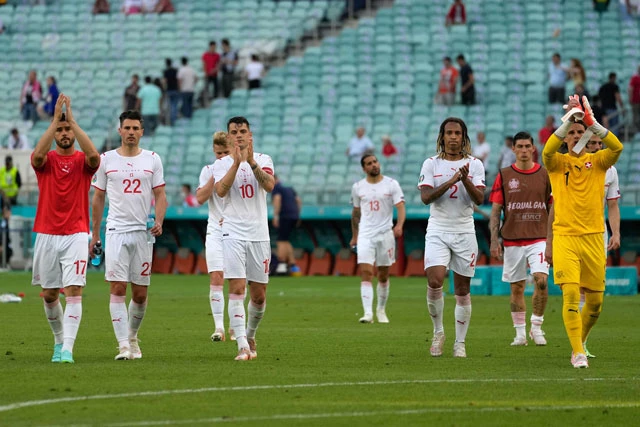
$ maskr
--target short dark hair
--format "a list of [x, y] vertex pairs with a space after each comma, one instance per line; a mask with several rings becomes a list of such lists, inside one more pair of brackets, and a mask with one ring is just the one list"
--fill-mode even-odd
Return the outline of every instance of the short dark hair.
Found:
[[187, 65], [188, 61], [188, 58], [187, 57], [183, 57], [181, 58], [181, 62], [183, 65]]
[[229, 119], [227, 125], [227, 131], [228, 131], [231, 124], [235, 124], [238, 126], [244, 124], [250, 129], [250, 125], [248, 121], [245, 117], [241, 116], [236, 116]]
[[139, 79], [139, 75], [138, 74], [134, 74], [133, 73], [132, 78]]
[[464, 62], [465, 58], [463, 54], [459, 54], [456, 59], [459, 60], [463, 60]]
[[530, 140], [533, 146], [534, 140], [531, 134], [525, 131], [520, 131], [514, 135], [513, 140], [514, 144], [517, 140]]
[[172, 59], [168, 58], [166, 58], [165, 61], [166, 66], [169, 67], [172, 65]]
[[446, 56], [442, 59], [445, 61], [451, 62], [451, 57], [447, 56]]
[[259, 59], [258, 55], [257, 54], [253, 54], [252, 53], [251, 58], [254, 61], [258, 61]]
[[145, 80], [144, 78], [145, 83], [151, 83], [152, 81], [152, 80], [151, 76], [147, 76], [149, 75], [145, 76]]
[[227, 38], [223, 38], [225, 39], [222, 39], [222, 44], [225, 45], [229, 46], [230, 44], [229, 40]]
[[137, 120], [139, 121], [142, 128], [144, 129], [144, 122], [142, 117], [139, 111], [135, 110], [128, 110], [124, 112], [119, 116], [120, 127], [126, 119], [132, 120]]
[[59, 121], [64, 122], [66, 121], [66, 115], [65, 113], [61, 113]]
[[12, 134], [18, 134], [18, 129], [16, 128], [12, 128], [11, 131]]
[[213, 46], [217, 45], [216, 41], [210, 41], [209, 44], [210, 47]]
[[376, 157], [375, 154], [374, 154], [370, 152], [366, 152], [361, 158], [361, 161], [360, 161], [362, 168], [364, 168], [365, 162], [366, 159], [370, 157]]
[[185, 187], [186, 187], [186, 189], [190, 192], [191, 192], [191, 188], [192, 189], [190, 184], [186, 183], [183, 183], [182, 186]]
[[614, 72], [610, 72], [609, 75], [609, 79], [613, 79], [617, 77], [617, 74]]

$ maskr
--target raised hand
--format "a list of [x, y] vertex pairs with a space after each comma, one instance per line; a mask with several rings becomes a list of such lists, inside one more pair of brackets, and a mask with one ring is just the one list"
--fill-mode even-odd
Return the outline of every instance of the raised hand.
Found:
[[248, 161], [248, 162], [252, 161], [254, 156], [253, 145], [253, 140], [251, 135], [248, 139], [249, 139], [249, 141], [247, 147], [247, 157], [246, 161]]
[[585, 124], [589, 127], [593, 125], [596, 122], [592, 108], [586, 96], [583, 96], [582, 101], [583, 99], [583, 103], [585, 115], [583, 120]]
[[74, 119], [71, 107], [71, 98], [65, 95], [66, 103], [66, 116], [67, 122], [71, 123], [74, 122]]
[[66, 98], [63, 94], [60, 94], [56, 102], [54, 109], [53, 122], [57, 123], [59, 120], [63, 110], [63, 106], [65, 102]]
[[572, 117], [576, 120], [581, 120], [584, 118], [585, 114], [580, 104], [579, 95], [573, 95], [569, 97], [568, 104], [563, 105], [563, 107], [567, 113], [561, 118], [564, 123]]

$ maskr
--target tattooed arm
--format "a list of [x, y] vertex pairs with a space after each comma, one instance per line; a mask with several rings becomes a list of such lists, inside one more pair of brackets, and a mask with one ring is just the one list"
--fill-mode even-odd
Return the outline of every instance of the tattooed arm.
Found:
[[361, 217], [361, 209], [358, 207], [354, 207], [352, 211], [351, 222], [352, 234], [352, 238], [350, 242], [350, 246], [356, 246], [357, 242], [359, 230], [359, 226]]
[[493, 203], [492, 208], [489, 225], [490, 230], [491, 240], [490, 248], [491, 256], [497, 259], [502, 259], [503, 254], [502, 251], [502, 247], [499, 240], [499, 228], [500, 220], [502, 209], [502, 205], [498, 203]]

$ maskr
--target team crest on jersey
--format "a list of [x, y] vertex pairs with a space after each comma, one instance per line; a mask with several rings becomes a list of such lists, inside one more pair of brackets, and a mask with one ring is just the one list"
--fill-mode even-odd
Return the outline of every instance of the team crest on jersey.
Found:
[[70, 173], [71, 169], [72, 163], [68, 162], [61, 162], [59, 163], [62, 171], [66, 173]]
[[513, 190], [518, 189], [519, 187], [519, 180], [515, 179], [517, 178], [512, 178], [509, 182], [508, 184], [510, 189]]
[[593, 162], [586, 162], [585, 165], [586, 168], [589, 169], [593, 166], [592, 163]]
[[93, 174], [95, 175], [93, 176], [91, 181], [94, 185], [96, 183], [98, 179], [97, 174]]

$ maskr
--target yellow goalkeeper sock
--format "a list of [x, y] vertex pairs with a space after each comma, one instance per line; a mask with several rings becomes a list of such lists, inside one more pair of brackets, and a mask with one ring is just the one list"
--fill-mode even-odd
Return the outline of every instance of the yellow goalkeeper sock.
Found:
[[598, 320], [602, 308], [603, 300], [603, 292], [585, 292], [585, 304], [581, 313], [582, 327], [582, 342], [586, 342], [587, 339], [592, 328]]
[[564, 325], [574, 354], [580, 353], [584, 353], [582, 341], [582, 321], [579, 310], [580, 293], [578, 284], [574, 283], [566, 283], [562, 285], [563, 303], [562, 313]]

